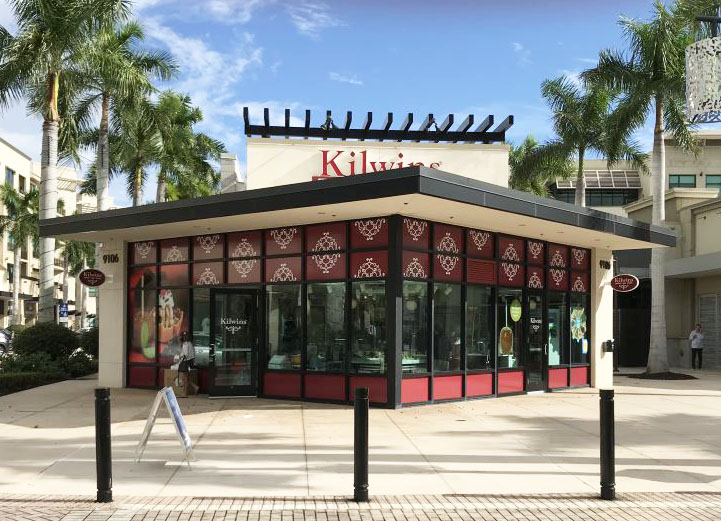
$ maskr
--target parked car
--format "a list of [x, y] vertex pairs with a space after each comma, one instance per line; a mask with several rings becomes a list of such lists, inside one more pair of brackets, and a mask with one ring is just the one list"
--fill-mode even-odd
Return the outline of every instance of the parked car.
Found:
[[11, 347], [11, 339], [12, 335], [11, 332], [5, 329], [0, 329], [0, 354], [3, 354], [9, 351]]

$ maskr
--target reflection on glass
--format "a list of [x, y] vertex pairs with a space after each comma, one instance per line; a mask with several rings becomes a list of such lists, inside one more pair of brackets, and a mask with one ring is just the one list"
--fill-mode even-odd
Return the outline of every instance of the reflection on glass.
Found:
[[209, 364], [210, 342], [210, 289], [193, 289], [193, 296], [192, 338], [196, 354], [195, 365], [200, 368], [207, 368]]
[[543, 327], [543, 297], [538, 294], [529, 294], [527, 298], [527, 335], [526, 340], [527, 350], [524, 354], [524, 359], [523, 364], [526, 369], [527, 381], [527, 390], [531, 391], [544, 389], [543, 354], [545, 339], [545, 331]]
[[588, 363], [590, 350], [590, 345], [587, 324], [588, 297], [584, 294], [571, 293], [570, 312], [571, 351], [571, 364], [583, 364]]
[[181, 334], [189, 329], [189, 305], [190, 293], [188, 289], [166, 289], [159, 290], [158, 309], [159, 313], [158, 324], [158, 336], [159, 364], [170, 365], [175, 362], [175, 358], [181, 354]]
[[434, 368], [436, 372], [461, 370], [461, 286], [457, 284], [449, 284], [437, 283], [434, 288], [433, 316], [434, 320]]
[[386, 309], [385, 282], [380, 281], [372, 282], [356, 282], [352, 284], [351, 314], [352, 318], [352, 351], [351, 368], [354, 373], [381, 374], [385, 373], [386, 355]]
[[301, 362], [302, 314], [301, 289], [300, 285], [268, 285], [267, 290], [267, 304], [268, 358], [267, 369], [300, 369]]
[[402, 352], [402, 372], [407, 373], [427, 372], [427, 359], [428, 343], [427, 339], [428, 307], [428, 284], [424, 282], [403, 281]]
[[346, 297], [345, 282], [321, 284], [308, 284], [307, 289], [307, 324], [307, 370], [340, 373], [345, 372], [346, 333], [345, 328], [345, 303]]
[[566, 293], [556, 292], [548, 292], [548, 366], [555, 366], [568, 364], [568, 314], [566, 298]]
[[520, 346], [522, 334], [522, 290], [506, 289], [498, 289], [497, 308], [498, 354], [498, 368], [509, 368], [518, 367], [521, 353]]
[[468, 285], [467, 290], [467, 295], [465, 323], [466, 331], [467, 370], [493, 368], [493, 355], [494, 337], [492, 288], [488, 287]]
[[157, 305], [157, 291], [139, 287], [138, 289], [130, 290], [128, 295], [130, 324], [129, 338], [128, 361], [138, 363], [154, 363], [156, 359], [156, 327]]
[[249, 293], [221, 293], [215, 295], [214, 336], [215, 349], [214, 374], [214, 387], [218, 388], [234, 386], [250, 386], [253, 382], [253, 352], [257, 335], [255, 319], [255, 312], [257, 304], [256, 295]]

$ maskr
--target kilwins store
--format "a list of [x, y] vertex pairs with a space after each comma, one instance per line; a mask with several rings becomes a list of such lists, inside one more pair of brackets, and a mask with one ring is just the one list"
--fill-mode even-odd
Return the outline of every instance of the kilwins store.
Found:
[[438, 124], [431, 115], [415, 125], [411, 113], [397, 126], [390, 112], [378, 126], [369, 112], [362, 126], [353, 126], [351, 112], [335, 124], [330, 114], [312, 126], [310, 111], [294, 125], [288, 110], [275, 126], [266, 108], [264, 122], [252, 124], [246, 110], [247, 172], [242, 181], [233, 162], [223, 165], [223, 193], [209, 197], [126, 208], [41, 221], [41, 235], [101, 243], [100, 268], [107, 280], [100, 288], [99, 385], [114, 387], [157, 388], [163, 385], [162, 370], [173, 364], [181, 350], [180, 335], [187, 330], [194, 343], [201, 391], [211, 396], [248, 396], [342, 403], [351, 401], [355, 388], [367, 386], [373, 404], [390, 407], [612, 384], [612, 353], [605, 350], [612, 335], [612, 251], [675, 245], [675, 236], [667, 229], [509, 189], [508, 146], [504, 142], [512, 116], [495, 125], [492, 115], [476, 123], [471, 116], [454, 125], [453, 115]]

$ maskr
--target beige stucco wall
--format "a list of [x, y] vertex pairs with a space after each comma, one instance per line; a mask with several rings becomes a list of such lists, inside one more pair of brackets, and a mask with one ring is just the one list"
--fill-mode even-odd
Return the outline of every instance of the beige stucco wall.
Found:
[[721, 251], [721, 202], [701, 209], [693, 214], [690, 218], [695, 226], [695, 234], [693, 234], [695, 254], [700, 255], [717, 252]]
[[591, 346], [592, 364], [591, 385], [596, 388], [607, 389], [613, 388], [613, 353], [604, 353], [602, 349], [602, 343], [607, 340], [613, 339], [613, 290], [609, 284], [614, 272], [610, 269], [600, 268], [600, 260], [612, 262], [612, 251], [594, 249], [591, 258], [591, 285], [592, 295], [591, 304], [592, 342]]
[[[126, 312], [126, 243], [122, 241], [108, 241], [101, 246], [99, 269], [106, 275], [106, 281], [99, 289], [100, 311], [100, 331], [99, 366], [98, 385], [108, 387], [123, 387], [125, 383], [125, 363], [126, 329], [125, 325], [127, 321]], [[103, 254], [118, 254], [119, 262], [115, 263], [103, 263]]]

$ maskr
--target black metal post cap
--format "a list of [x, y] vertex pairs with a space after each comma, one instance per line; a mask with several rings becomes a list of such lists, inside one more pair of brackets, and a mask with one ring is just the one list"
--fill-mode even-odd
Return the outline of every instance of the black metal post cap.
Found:
[[355, 391], [355, 398], [366, 399], [369, 397], [369, 389], [365, 387], [360, 387], [362, 388], [356, 388]]
[[110, 388], [104, 387], [100, 388], [95, 388], [94, 393], [95, 391], [95, 397], [98, 398], [109, 398], [110, 394]]
[[612, 389], [602, 389], [598, 392], [600, 392], [600, 397], [603, 399], [613, 399], [614, 395], [614, 390]]

